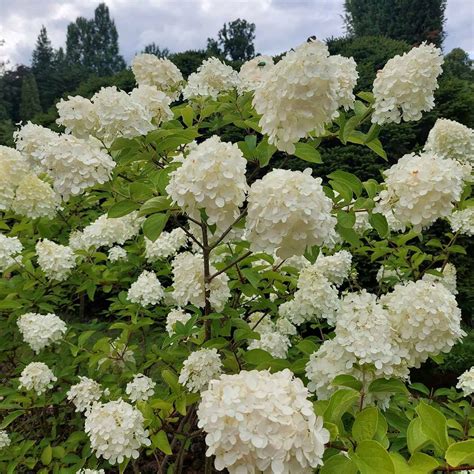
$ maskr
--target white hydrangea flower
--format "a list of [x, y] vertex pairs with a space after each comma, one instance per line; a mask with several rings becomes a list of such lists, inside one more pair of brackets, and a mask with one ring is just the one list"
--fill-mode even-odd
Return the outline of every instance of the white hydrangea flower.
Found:
[[458, 379], [458, 383], [455, 387], [463, 391], [465, 397], [474, 394], [474, 367], [471, 368], [460, 375]]
[[96, 402], [86, 414], [85, 427], [85, 432], [88, 434], [91, 446], [97, 457], [102, 457], [107, 460], [112, 464], [122, 463], [125, 459], [130, 458], [137, 459], [139, 456], [139, 450], [141, 446], [149, 446], [151, 442], [148, 437], [148, 431], [144, 429], [144, 419], [142, 413], [131, 405], [120, 399], [119, 400], [102, 403]]
[[312, 41], [303, 44], [288, 53], [271, 69], [271, 73], [255, 92], [253, 102], [255, 109], [262, 117], [259, 123], [263, 133], [269, 137], [269, 143], [274, 144], [278, 149], [292, 154], [295, 150], [294, 144], [314, 131], [318, 136], [324, 132], [326, 124], [330, 123], [337, 115], [339, 105], [348, 106], [353, 99], [351, 86], [358, 75], [352, 65], [353, 60], [329, 57], [327, 46], [319, 41]]
[[351, 269], [352, 259], [351, 253], [345, 250], [342, 250], [330, 256], [319, 255], [314, 265], [315, 267], [314, 271], [318, 271], [332, 283], [337, 286], [340, 286], [349, 275]]
[[447, 217], [453, 231], [470, 236], [474, 236], [474, 206], [467, 208], [463, 210], [457, 210]]
[[109, 260], [113, 263], [113, 262], [122, 261], [127, 259], [127, 253], [125, 249], [119, 246], [115, 246], [109, 249], [108, 256]]
[[85, 139], [94, 134], [95, 130], [99, 128], [98, 118], [95, 112], [94, 106], [90, 100], [81, 96], [68, 96], [68, 100], [62, 99], [56, 104], [59, 117], [56, 121], [57, 124], [65, 127], [66, 133], [74, 135], [76, 137]]
[[371, 226], [369, 222], [369, 213], [366, 211], [357, 211], [359, 212], [355, 212], [355, 222], [353, 227], [354, 231], [361, 235], [365, 233], [367, 230], [371, 229]]
[[336, 219], [331, 215], [332, 201], [324, 194], [320, 178], [312, 178], [310, 168], [303, 172], [275, 169], [253, 183], [250, 189], [248, 197], [248, 214], [246, 222], [246, 238], [251, 244], [251, 250], [258, 252], [263, 251], [271, 254], [274, 250], [282, 258], [303, 254], [308, 246], [322, 245], [329, 237], [336, 224]]
[[330, 63], [331, 62], [335, 72], [338, 84], [334, 92], [336, 95], [338, 103], [338, 107], [343, 107], [346, 111], [353, 108], [355, 99], [353, 91], [357, 83], [358, 78], [357, 65], [352, 57], [348, 58], [340, 55], [329, 56]]
[[454, 344], [460, 340], [465, 334], [461, 327], [461, 313], [454, 296], [443, 284], [422, 280], [395, 285], [394, 291], [383, 296], [381, 301], [387, 308], [391, 326], [398, 334], [400, 348], [408, 352], [409, 366], [417, 367], [428, 358], [450, 350]]
[[303, 269], [300, 274], [297, 284], [297, 289], [292, 300], [282, 304], [279, 308], [279, 313], [281, 317], [286, 317], [293, 325], [299, 325], [306, 321], [310, 321], [321, 318], [326, 318], [329, 324], [334, 324], [335, 320], [335, 315], [340, 303], [339, 301], [337, 288], [320, 272], [317, 263]]
[[141, 85], [155, 86], [158, 90], [165, 92], [172, 100], [178, 100], [184, 80], [181, 72], [176, 65], [166, 58], [159, 58], [152, 54], [141, 53], [135, 56], [132, 62], [131, 67], [137, 83]]
[[203, 348], [190, 354], [183, 364], [179, 377], [179, 383], [187, 388], [191, 392], [199, 392], [207, 388], [210, 381], [218, 377], [222, 371], [222, 363], [219, 354], [215, 348], [211, 349]]
[[452, 120], [440, 118], [436, 122], [434, 126], [429, 133], [424, 149], [444, 158], [450, 158], [458, 161], [462, 163], [474, 163], [474, 130], [469, 128], [464, 125]]
[[114, 86], [103, 88], [93, 96], [91, 100], [94, 106], [94, 110], [98, 118], [98, 128], [94, 132], [95, 136], [100, 139], [107, 145], [111, 144], [117, 137], [133, 138], [137, 136], [145, 135], [157, 127], [151, 122], [153, 115], [150, 110], [140, 103], [135, 100], [127, 93], [119, 90]]
[[272, 374], [268, 371], [243, 371], [234, 375], [221, 375], [219, 379], [211, 381], [208, 389], [201, 394], [202, 400], [198, 409], [198, 426], [206, 432], [207, 456], [215, 455], [215, 469], [220, 470], [227, 469], [230, 474], [250, 474], [256, 471], [279, 473], [311, 473], [315, 467], [322, 464], [325, 443], [329, 442], [329, 433], [323, 426], [323, 419], [315, 415], [312, 404], [308, 399], [308, 389], [287, 368], [285, 370]]
[[38, 241], [35, 246], [39, 266], [46, 276], [47, 278], [59, 281], [64, 281], [68, 277], [72, 270], [76, 265], [74, 252], [70, 247], [57, 244], [47, 239], [43, 239], [42, 241]]
[[391, 281], [387, 281], [390, 280], [394, 280], [397, 282], [399, 282], [403, 280], [403, 275], [399, 274], [397, 270], [397, 269], [388, 268], [381, 265], [377, 272], [376, 278], [377, 282], [386, 284], [389, 283], [394, 283]]
[[55, 139], [43, 144], [41, 157], [38, 162], [38, 167], [52, 178], [54, 190], [66, 200], [71, 196], [82, 194], [89, 187], [109, 181], [115, 163], [109, 155], [101, 148], [99, 142], [77, 138], [71, 135], [57, 135]]
[[149, 399], [154, 393], [154, 389], [156, 384], [152, 379], [140, 373], [135, 375], [132, 381], [127, 384], [126, 389], [126, 393], [129, 397], [132, 402], [141, 401], [145, 401]]
[[177, 252], [188, 243], [188, 237], [183, 229], [178, 227], [170, 232], [163, 231], [155, 241], [152, 241], [145, 237], [145, 256], [148, 262], [154, 262], [161, 258], [165, 258], [176, 255]]
[[[176, 302], [180, 306], [184, 306], [189, 303], [199, 307], [205, 307], [205, 293], [204, 274], [203, 259], [202, 255], [184, 252], [177, 255], [172, 263], [173, 277], [173, 296]], [[210, 303], [213, 309], [217, 311], [221, 311], [230, 296], [230, 290], [228, 286], [228, 277], [224, 272], [211, 280], [209, 287], [210, 293]], [[215, 273], [216, 269], [210, 264], [210, 271], [211, 275]]]
[[291, 345], [289, 338], [285, 335], [278, 332], [267, 332], [260, 334], [260, 339], [258, 340], [255, 339], [250, 342], [248, 346], [248, 350], [257, 349], [261, 349], [266, 351], [270, 353], [273, 357], [283, 359], [287, 357], [288, 350]]
[[171, 120], [174, 116], [170, 108], [171, 99], [168, 95], [152, 86], [148, 85], [141, 85], [138, 87], [133, 89], [130, 94], [131, 99], [142, 105], [150, 113], [155, 125], [159, 125], [163, 122]]
[[4, 271], [8, 267], [16, 263], [23, 248], [23, 245], [17, 237], [7, 237], [0, 233], [0, 271]]
[[243, 63], [239, 72], [239, 83], [238, 87], [239, 93], [256, 90], [269, 76], [273, 72], [274, 63], [271, 56], [262, 55], [254, 58]]
[[182, 92], [184, 99], [193, 99], [201, 96], [205, 97], [209, 96], [215, 99], [219, 93], [231, 90], [235, 88], [239, 85], [239, 75], [232, 67], [225, 64], [215, 57], [211, 57], [203, 62], [196, 71], [189, 76], [187, 83]]
[[56, 214], [61, 202], [60, 196], [53, 190], [50, 184], [42, 180], [32, 173], [25, 176], [16, 189], [15, 196], [11, 204], [11, 209], [16, 213], [34, 219], [41, 217], [53, 218]]
[[11, 444], [11, 441], [8, 434], [5, 430], [0, 430], [0, 450], [7, 447]]
[[140, 230], [142, 222], [144, 221], [144, 217], [139, 217], [137, 212], [133, 212], [122, 217], [116, 218], [109, 218], [106, 214], [102, 215], [86, 227], [81, 231], [76, 231], [70, 235], [69, 245], [74, 250], [87, 250], [91, 248], [106, 247], [110, 247], [115, 244], [123, 244], [128, 240], [136, 236]]
[[414, 228], [419, 230], [430, 225], [439, 218], [449, 216], [453, 210], [454, 204], [459, 201], [463, 190], [464, 181], [468, 179], [470, 174], [470, 166], [463, 166], [454, 160], [444, 159], [426, 152], [420, 155], [408, 154], [399, 159], [397, 163], [384, 172], [386, 189], [379, 194], [380, 202], [378, 202], [375, 210], [387, 216], [391, 211], [396, 219], [404, 225], [412, 224]]
[[23, 180], [24, 176], [30, 173], [29, 163], [20, 152], [10, 147], [0, 146], [0, 210], [7, 210], [10, 208], [14, 195], [15, 190], [19, 183]]
[[159, 303], [164, 298], [164, 291], [161, 284], [156, 275], [153, 271], [144, 270], [130, 288], [127, 295], [127, 299], [133, 303], [136, 303], [142, 306], [155, 305]]
[[339, 344], [358, 359], [358, 364], [373, 364], [379, 373], [390, 377], [400, 372], [408, 353], [397, 345], [387, 312], [379, 302], [376, 296], [363, 290], [359, 293], [348, 293], [343, 297], [337, 313], [336, 336]]
[[184, 160], [182, 166], [172, 173], [166, 190], [170, 197], [192, 217], [199, 218], [199, 210], [204, 208], [210, 224], [215, 224], [221, 229], [227, 228], [239, 216], [239, 207], [243, 204], [248, 187], [245, 175], [247, 162], [237, 145], [221, 141], [219, 137], [215, 135], [200, 144], [192, 150]]
[[382, 70], [378, 72], [373, 87], [373, 92], [375, 99], [372, 122], [382, 124], [389, 122], [399, 123], [401, 119], [405, 121], [415, 121], [420, 119], [423, 112], [431, 110], [434, 106], [434, 92], [438, 86], [437, 79], [442, 71], [443, 58], [442, 51], [431, 44], [423, 44], [402, 55], [398, 55], [388, 61]]
[[84, 468], [85, 469], [80, 469], [80, 470], [75, 473], [77, 474], [105, 474], [105, 471], [102, 469], [97, 470]]
[[458, 294], [457, 287], [457, 271], [455, 266], [451, 263], [447, 263], [441, 272], [441, 268], [434, 269], [437, 271], [442, 273], [442, 275], [436, 275], [427, 273], [423, 276], [423, 280], [433, 282], [438, 282], [443, 284], [452, 294], [456, 295]]
[[31, 165], [37, 165], [41, 160], [43, 154], [44, 146], [48, 143], [53, 141], [57, 138], [58, 134], [47, 128], [28, 122], [24, 125], [22, 125], [20, 129], [14, 132], [13, 136], [16, 144], [16, 149], [26, 157]]
[[23, 388], [28, 391], [35, 391], [39, 396], [48, 389], [52, 388], [54, 383], [57, 379], [47, 365], [41, 362], [32, 362], [25, 367], [21, 373], [19, 380], [20, 383], [19, 388]]
[[25, 342], [31, 347], [34, 352], [39, 353], [42, 349], [62, 340], [63, 337], [67, 329], [66, 325], [57, 315], [50, 313], [44, 315], [36, 313], [26, 313], [18, 317], [17, 324]]
[[73, 403], [76, 412], [85, 412], [89, 411], [93, 403], [99, 401], [104, 392], [104, 391], [99, 383], [85, 376], [79, 376], [79, 382], [71, 387], [67, 393], [67, 399]]
[[276, 331], [283, 335], [288, 336], [297, 334], [297, 329], [287, 318], [281, 317], [277, 319], [275, 323], [275, 327]]
[[247, 322], [252, 330], [259, 333], [259, 334], [263, 334], [275, 332], [275, 324], [271, 319], [271, 315], [260, 312], [255, 312], [249, 315]]
[[175, 332], [175, 325], [178, 321], [184, 325], [187, 323], [192, 316], [190, 313], [186, 313], [180, 308], [174, 309], [169, 312], [167, 316], [166, 323], [166, 330], [171, 337]]

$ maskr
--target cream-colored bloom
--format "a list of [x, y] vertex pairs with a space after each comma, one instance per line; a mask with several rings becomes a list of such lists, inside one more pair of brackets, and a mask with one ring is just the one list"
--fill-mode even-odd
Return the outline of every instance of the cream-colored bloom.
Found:
[[465, 397], [474, 394], [474, 367], [471, 368], [460, 375], [458, 379], [458, 383], [455, 387], [463, 391]]
[[187, 388], [191, 392], [198, 392], [206, 389], [210, 381], [218, 377], [222, 371], [222, 363], [219, 355], [216, 349], [211, 349], [203, 348], [190, 354], [183, 364], [179, 377], [179, 383]]
[[62, 340], [67, 329], [65, 323], [59, 317], [52, 313], [44, 315], [36, 313], [25, 313], [18, 318], [17, 324], [25, 342], [32, 348], [34, 352], [39, 353], [42, 349]]
[[87, 412], [91, 407], [93, 403], [99, 401], [104, 392], [100, 384], [93, 380], [84, 376], [79, 376], [79, 382], [71, 387], [67, 393], [67, 399], [73, 403], [76, 412]]
[[39, 266], [45, 274], [47, 278], [59, 281], [64, 281], [69, 275], [72, 270], [76, 265], [74, 252], [70, 247], [57, 244], [44, 238], [42, 241], [38, 241], [36, 245], [36, 250]]
[[19, 388], [23, 388], [28, 391], [35, 391], [39, 396], [48, 389], [52, 388], [53, 384], [57, 379], [47, 365], [41, 362], [32, 362], [25, 367], [21, 373], [19, 380], [20, 383]]
[[239, 79], [240, 79], [238, 87], [240, 93], [249, 91], [253, 91], [261, 85], [269, 76], [273, 72], [274, 63], [272, 57], [263, 55], [264, 56], [258, 56], [242, 64], [239, 73]]
[[127, 299], [132, 302], [139, 304], [144, 307], [158, 304], [162, 299], [164, 295], [164, 291], [155, 273], [151, 271], [144, 270], [130, 288], [127, 295]]
[[154, 389], [156, 384], [153, 380], [146, 376], [142, 374], [136, 374], [131, 382], [128, 383], [126, 387], [126, 392], [132, 402], [141, 401], [145, 401], [149, 399], [154, 393]]
[[4, 271], [8, 267], [20, 261], [19, 255], [23, 248], [23, 246], [18, 237], [7, 237], [0, 233], [0, 271]]
[[453, 231], [470, 236], [474, 236], [474, 206], [461, 210], [457, 210], [447, 217]]

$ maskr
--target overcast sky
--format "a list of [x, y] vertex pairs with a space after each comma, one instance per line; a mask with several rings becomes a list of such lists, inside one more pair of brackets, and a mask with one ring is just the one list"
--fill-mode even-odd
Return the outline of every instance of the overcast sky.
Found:
[[[256, 24], [256, 50], [261, 53], [272, 54], [282, 52], [306, 40], [308, 36], [315, 35], [320, 39], [343, 34], [342, 8], [343, 0], [106, 0], [118, 29], [121, 52], [127, 62], [148, 43], [155, 42], [161, 47], [167, 47], [173, 52], [205, 47], [207, 37], [215, 37], [223, 23], [241, 17]], [[28, 64], [41, 25], [45, 25], [54, 48], [64, 45], [67, 24], [79, 16], [92, 17], [99, 0], [0, 0], [0, 38], [6, 41], [0, 48], [0, 58], [9, 61], [11, 66], [17, 63]], [[474, 0], [448, 0], [447, 13], [445, 53], [455, 47], [462, 47], [474, 58]]]

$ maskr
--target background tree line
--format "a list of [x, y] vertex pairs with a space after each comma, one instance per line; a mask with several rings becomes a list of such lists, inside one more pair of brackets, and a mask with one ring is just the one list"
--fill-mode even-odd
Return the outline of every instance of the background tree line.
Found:
[[[44, 27], [40, 31], [32, 57], [31, 67], [20, 65], [8, 70], [0, 67], [0, 144], [12, 145], [12, 136], [16, 122], [29, 120], [56, 130], [56, 110], [54, 105], [62, 96], [79, 95], [90, 97], [102, 87], [114, 85], [128, 92], [135, 86], [133, 75], [120, 54], [117, 29], [106, 5], [102, 3], [96, 9], [92, 19], [80, 17], [68, 25], [65, 48], [54, 50]], [[382, 68], [391, 57], [405, 52], [424, 41], [432, 42], [441, 47], [446, 35], [444, 31], [446, 0], [345, 0], [344, 6], [345, 36], [325, 39], [331, 53], [354, 57], [358, 65], [359, 79], [356, 91], [371, 90], [376, 71]], [[431, 128], [438, 117], [450, 118], [474, 129], [474, 75], [473, 64], [467, 53], [458, 47], [445, 55], [443, 71], [436, 94], [436, 107], [419, 121], [386, 128], [381, 138], [389, 159], [386, 163], [367, 148], [354, 145], [341, 147], [335, 142], [324, 142], [319, 149], [324, 163], [313, 165], [318, 175], [323, 177], [336, 169], [346, 169], [364, 180], [375, 176], [413, 149], [421, 149]], [[185, 77], [195, 71], [205, 58], [216, 56], [237, 68], [245, 61], [257, 55], [254, 44], [256, 25], [243, 19], [237, 19], [224, 25], [215, 38], [208, 38], [206, 48], [172, 53], [165, 47], [152, 43], [146, 46], [143, 51], [161, 57], [167, 57], [179, 67]], [[460, 287], [459, 301], [468, 324], [472, 324], [474, 268], [472, 260], [460, 254], [457, 264]], [[466, 342], [450, 355], [451, 364], [469, 364], [474, 365], [474, 338], [472, 333]], [[308, 166], [299, 160], [283, 162], [283, 158], [274, 165], [293, 168]], [[227, 138], [236, 142], [241, 139], [241, 131], [229, 129]], [[367, 268], [367, 277], [371, 276], [376, 269]], [[467, 242], [462, 242], [470, 251], [474, 250]], [[435, 235], [438, 230], [435, 225], [431, 230]]]

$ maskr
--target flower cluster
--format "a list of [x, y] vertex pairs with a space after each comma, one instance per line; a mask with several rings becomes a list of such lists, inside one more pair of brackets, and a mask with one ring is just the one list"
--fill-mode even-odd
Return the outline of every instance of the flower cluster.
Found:
[[0, 430], [0, 450], [7, 447], [11, 444], [11, 441], [8, 434], [5, 430]]
[[[203, 267], [203, 259], [202, 255], [184, 252], [177, 255], [172, 263], [173, 277], [173, 296], [176, 302], [180, 306], [184, 306], [189, 303], [199, 307], [205, 307], [205, 285]], [[230, 290], [228, 286], [228, 277], [224, 272], [212, 279], [209, 285], [210, 296], [209, 299], [212, 307], [217, 311], [222, 310], [230, 295]], [[215, 274], [216, 270], [211, 264], [210, 269], [211, 274]]]
[[290, 346], [290, 342], [289, 338], [285, 335], [278, 332], [268, 332], [260, 334], [260, 339], [255, 339], [250, 342], [248, 346], [248, 350], [256, 349], [260, 349], [264, 350], [268, 352], [274, 357], [283, 359], [287, 357], [288, 350]]
[[156, 305], [161, 301], [164, 295], [164, 291], [155, 273], [151, 271], [144, 270], [130, 288], [127, 297], [130, 302], [139, 304], [145, 307], [149, 305]]
[[153, 380], [146, 376], [142, 374], [136, 374], [131, 382], [128, 383], [126, 387], [126, 393], [129, 397], [132, 402], [141, 401], [146, 401], [153, 395], [156, 384]]
[[57, 244], [47, 239], [45, 239], [36, 243], [36, 250], [39, 266], [48, 278], [58, 281], [63, 281], [67, 278], [71, 271], [76, 266], [74, 252], [70, 247]]
[[51, 130], [41, 126], [28, 122], [13, 133], [16, 149], [24, 156], [25, 156], [31, 166], [37, 171], [39, 171], [38, 167], [42, 157], [44, 148], [45, 145], [56, 140], [57, 134]]
[[455, 121], [447, 119], [438, 119], [429, 134], [424, 149], [439, 156], [456, 160], [462, 163], [474, 163], [474, 130], [467, 127]]
[[474, 367], [471, 368], [460, 375], [458, 379], [458, 383], [455, 387], [463, 391], [465, 397], [474, 394]]
[[102, 469], [97, 470], [84, 468], [85, 469], [80, 469], [80, 470], [75, 473], [77, 474], [105, 474], [105, 471]]
[[433, 282], [438, 282], [443, 284], [451, 293], [455, 295], [458, 293], [457, 288], [457, 271], [455, 266], [451, 263], [447, 263], [442, 270], [441, 268], [434, 269], [442, 275], [427, 273], [423, 276], [423, 280]]
[[375, 209], [388, 217], [389, 213], [404, 226], [412, 224], [414, 228], [419, 229], [429, 226], [440, 217], [445, 217], [451, 214], [455, 202], [459, 201], [463, 189], [464, 181], [468, 179], [470, 174], [470, 167], [461, 165], [455, 160], [441, 158], [431, 153], [426, 152], [420, 155], [408, 154], [399, 159], [397, 163], [384, 172], [386, 189], [380, 193], [380, 201]]
[[19, 388], [23, 388], [28, 391], [35, 391], [39, 396], [48, 389], [52, 388], [53, 384], [57, 379], [47, 365], [41, 362], [32, 362], [26, 366], [21, 373], [19, 380], [20, 383]]
[[246, 238], [251, 242], [251, 250], [272, 253], [276, 250], [277, 255], [284, 258], [294, 255], [302, 255], [307, 247], [315, 245], [321, 245], [328, 239], [336, 224], [336, 220], [331, 214], [332, 202], [324, 193], [320, 178], [312, 178], [310, 168], [303, 172], [275, 169], [253, 183], [250, 189], [248, 197], [248, 215], [246, 223]]
[[125, 249], [119, 246], [115, 246], [109, 249], [108, 256], [109, 260], [113, 263], [115, 262], [122, 261], [127, 259], [127, 253]]
[[401, 349], [408, 353], [408, 366], [417, 367], [429, 357], [437, 355], [442, 352], [449, 352], [453, 345], [462, 338], [465, 334], [461, 327], [461, 312], [452, 293], [441, 283], [437, 283], [419, 279], [417, 282], [410, 282], [396, 285], [393, 291], [383, 296], [380, 301], [387, 307], [391, 327], [398, 335], [398, 342]]
[[247, 186], [245, 174], [246, 168], [246, 161], [237, 145], [221, 141], [219, 137], [214, 135], [190, 151], [180, 168], [172, 173], [166, 191], [172, 199], [192, 217], [199, 218], [199, 210], [204, 209], [209, 220], [209, 224], [216, 224], [221, 230], [231, 225], [239, 214], [239, 207], [243, 204], [247, 190]]
[[170, 98], [154, 87], [143, 85], [129, 93], [118, 90], [115, 86], [103, 88], [93, 96], [91, 100], [73, 97], [69, 97], [67, 101], [61, 100], [57, 105], [59, 116], [57, 123], [64, 126], [67, 132], [79, 137], [94, 136], [109, 146], [118, 137], [132, 138], [137, 136], [144, 135], [153, 130], [164, 120], [171, 118], [172, 114], [169, 108]]
[[67, 393], [67, 399], [73, 403], [76, 412], [87, 412], [91, 407], [93, 403], [99, 401], [104, 392], [100, 384], [93, 380], [84, 376], [79, 376], [79, 383], [72, 385]]
[[474, 206], [462, 210], [458, 210], [452, 213], [448, 218], [450, 224], [453, 232], [458, 232], [470, 236], [474, 236]]
[[106, 403], [95, 402], [86, 414], [85, 427], [85, 431], [89, 437], [92, 450], [95, 451], [97, 457], [102, 457], [107, 460], [112, 464], [121, 463], [127, 458], [137, 459], [139, 455], [139, 450], [141, 446], [149, 446], [151, 443], [148, 437], [148, 431], [143, 428], [144, 418], [140, 411], [124, 401], [120, 399]]
[[25, 342], [31, 347], [34, 352], [38, 353], [44, 348], [60, 341], [63, 337], [66, 331], [66, 324], [59, 317], [52, 313], [44, 315], [36, 313], [26, 313], [18, 317], [17, 324]]
[[135, 56], [132, 62], [131, 67], [137, 83], [141, 85], [153, 86], [167, 94], [171, 98], [175, 100], [179, 98], [181, 86], [184, 80], [180, 70], [169, 60], [165, 58], [159, 58], [152, 54], [147, 54], [143, 53]]
[[330, 56], [326, 45], [319, 41], [310, 41], [289, 52], [271, 69], [271, 73], [255, 92], [253, 103], [255, 109], [262, 117], [259, 123], [263, 133], [269, 137], [269, 142], [281, 150], [294, 154], [296, 142], [313, 131], [317, 134], [323, 134], [326, 125], [337, 116], [337, 111], [340, 106], [351, 106], [354, 98], [352, 90], [358, 78], [355, 62], [351, 59]]
[[263, 55], [265, 56], [258, 56], [242, 64], [239, 73], [239, 80], [238, 89], [240, 93], [256, 90], [259, 86], [265, 82], [265, 81], [273, 71], [274, 63], [272, 57]]
[[179, 309], [174, 309], [169, 312], [167, 316], [166, 323], [166, 330], [171, 337], [175, 331], [175, 323], [179, 322], [184, 325], [187, 323], [192, 316], [188, 313], [184, 312], [182, 309], [178, 308]]
[[161, 258], [165, 258], [176, 255], [177, 252], [188, 243], [188, 237], [184, 230], [180, 228], [176, 228], [169, 232], [164, 231], [160, 235], [154, 242], [145, 237], [145, 256], [148, 262], [153, 262]]
[[211, 381], [208, 389], [201, 394], [202, 400], [198, 409], [198, 426], [206, 432], [207, 456], [215, 455], [215, 469], [220, 470], [227, 469], [231, 474], [244, 473], [253, 473], [257, 469], [264, 472], [293, 472], [306, 473], [322, 463], [324, 444], [329, 441], [329, 433], [323, 426], [323, 419], [316, 416], [311, 402], [307, 399], [308, 391], [300, 380], [294, 377], [289, 369], [272, 374], [268, 371], [243, 371], [234, 375], [221, 375], [219, 379]]
[[20, 152], [12, 148], [4, 146], [0, 146], [0, 167], [1, 171], [0, 182], [0, 210], [5, 210], [9, 209], [14, 198], [15, 194], [15, 190], [25, 176], [30, 173], [29, 165], [28, 162]]
[[8, 267], [15, 263], [18, 255], [22, 250], [23, 246], [17, 237], [7, 237], [0, 233], [0, 271], [4, 271]]
[[348, 276], [351, 269], [352, 257], [351, 253], [345, 250], [343, 250], [331, 255], [325, 256], [321, 254], [318, 257], [315, 264], [318, 272], [336, 286], [340, 286]]
[[434, 105], [434, 91], [438, 88], [437, 77], [442, 73], [443, 56], [441, 50], [430, 44], [425, 43], [400, 56], [398, 55], [389, 60], [381, 71], [379, 71], [373, 85], [373, 92], [375, 99], [372, 122], [380, 124], [391, 122], [399, 123], [401, 119], [405, 121], [415, 121], [421, 118], [422, 112], [431, 110]]
[[222, 363], [219, 355], [216, 349], [208, 349], [204, 348], [194, 352], [192, 352], [184, 362], [179, 377], [179, 383], [187, 388], [191, 392], [199, 392], [206, 389], [211, 380], [215, 379], [222, 373]]
[[188, 81], [182, 92], [185, 99], [190, 99], [197, 98], [201, 96], [205, 97], [209, 96], [215, 99], [219, 93], [231, 90], [237, 87], [239, 83], [239, 77], [237, 72], [230, 66], [223, 64], [218, 58], [212, 57], [202, 62], [196, 73], [193, 73], [188, 77]]
[[109, 218], [106, 214], [102, 215], [82, 230], [71, 233], [69, 240], [69, 246], [74, 250], [88, 250], [91, 248], [106, 247], [110, 247], [115, 244], [122, 244], [137, 235], [140, 229], [144, 218], [138, 216], [138, 212], [133, 212], [122, 217], [116, 218]]

